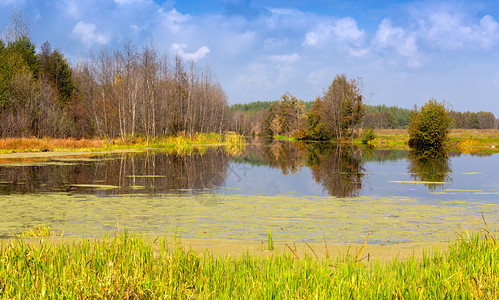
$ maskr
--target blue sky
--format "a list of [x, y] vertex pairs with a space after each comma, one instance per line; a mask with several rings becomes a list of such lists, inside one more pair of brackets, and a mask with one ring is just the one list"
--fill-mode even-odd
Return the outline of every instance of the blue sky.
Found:
[[12, 8], [22, 9], [32, 25], [32, 41], [39, 46], [47, 40], [74, 62], [78, 59], [87, 57], [90, 50], [97, 51], [102, 48], [119, 48], [129, 39], [139, 47], [152, 44], [163, 53], [176, 54], [195, 61], [200, 66], [210, 65], [226, 92], [230, 103], [241, 103], [258, 100], [274, 100], [288, 92], [304, 100], [313, 100], [327, 88], [336, 74], [344, 73], [349, 77], [361, 77], [364, 83], [363, 90], [367, 104], [383, 104], [411, 108], [414, 104], [421, 105], [430, 99], [444, 100], [460, 111], [492, 111], [499, 119], [499, 1], [316, 1], [278, 0], [273, 1], [251, 0], [170, 1], [135, 0], [47, 0], [0, 0], [0, 32], [9, 24]]

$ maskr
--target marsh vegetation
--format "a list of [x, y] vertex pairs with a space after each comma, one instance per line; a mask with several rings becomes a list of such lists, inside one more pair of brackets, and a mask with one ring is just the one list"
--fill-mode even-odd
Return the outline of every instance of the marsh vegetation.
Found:
[[209, 252], [197, 252], [183, 246], [177, 238], [160, 237], [152, 239], [126, 231], [117, 232], [114, 236], [95, 240], [82, 239], [71, 242], [49, 243], [43, 240], [31, 242], [20, 239], [0, 242], [0, 297], [32, 299], [45, 298], [182, 298], [270, 298], [274, 299], [301, 298], [341, 299], [348, 298], [465, 298], [496, 299], [499, 295], [499, 266], [496, 262], [499, 256], [498, 238], [489, 231], [479, 232], [461, 231], [445, 250], [435, 248], [419, 257], [412, 256], [404, 261], [396, 259], [388, 261], [373, 260], [359, 255], [359, 250], [336, 256], [330, 256], [320, 259], [314, 256], [314, 249], [303, 256], [298, 256], [290, 247], [288, 252], [260, 256], [248, 253], [233, 257], [221, 257]]

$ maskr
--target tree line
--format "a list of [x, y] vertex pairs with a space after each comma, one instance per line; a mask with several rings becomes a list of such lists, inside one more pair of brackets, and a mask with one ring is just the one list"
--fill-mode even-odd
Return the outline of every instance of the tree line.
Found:
[[30, 41], [29, 28], [22, 14], [14, 13], [11, 27], [4, 33], [0, 43], [0, 134], [4, 137], [92, 137], [119, 138], [126, 142], [139, 135], [148, 139], [168, 135], [190, 134], [197, 132], [222, 132], [229, 127], [230, 111], [225, 93], [209, 68], [200, 68], [192, 61], [187, 63], [178, 56], [172, 58], [161, 54], [151, 45], [138, 50], [131, 42], [125, 44], [122, 49], [113, 51], [105, 49], [72, 66], [64, 55], [58, 50], [53, 50], [48, 42], [44, 43], [37, 54], [35, 44]]
[[[290, 97], [285, 95], [280, 100], [268, 101], [257, 101], [244, 104], [234, 104], [230, 106], [233, 115], [232, 128], [237, 131], [246, 134], [264, 134], [263, 129], [265, 125], [268, 110], [275, 110], [277, 106], [282, 106], [285, 97]], [[412, 110], [395, 106], [377, 105], [364, 105], [364, 112], [360, 123], [363, 128], [391, 129], [402, 128], [408, 128]], [[452, 128], [461, 129], [491, 129], [499, 127], [499, 119], [498, 121], [492, 112], [458, 112], [450, 109], [449, 113], [452, 119]], [[314, 102], [308, 101], [294, 100], [301, 103], [304, 108], [304, 114], [309, 113], [312, 109]]]

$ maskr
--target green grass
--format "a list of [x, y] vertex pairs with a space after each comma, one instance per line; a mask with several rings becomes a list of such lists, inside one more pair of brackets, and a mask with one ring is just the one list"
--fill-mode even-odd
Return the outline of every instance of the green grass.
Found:
[[47, 237], [51, 235], [50, 227], [44, 224], [42, 224], [34, 227], [21, 232], [20, 236], [23, 237]]
[[70, 242], [27, 242], [22, 238], [0, 242], [0, 299], [18, 299], [107, 298], [112, 299], [135, 298], [184, 299], [307, 299], [311, 298], [326, 299], [386, 299], [390, 298], [423, 299], [465, 298], [497, 299], [499, 295], [499, 248], [496, 237], [492, 237], [488, 231], [471, 233], [461, 232], [445, 251], [437, 248], [427, 252], [418, 258], [414, 256], [404, 261], [394, 259], [388, 262], [361, 260], [361, 253], [348, 254], [322, 259], [309, 255], [301, 257], [290, 251], [284, 253], [272, 252], [272, 256], [262, 256], [246, 253], [236, 257], [222, 257], [209, 252], [200, 253], [181, 246], [177, 239], [169, 240], [163, 237], [152, 239], [123, 230], [110, 237], [94, 240], [83, 239]]
[[38, 152], [42, 151], [59, 152], [94, 152], [120, 150], [131, 150], [162, 149], [179, 152], [187, 152], [199, 147], [217, 145], [215, 146], [224, 145], [229, 153], [240, 152], [245, 148], [245, 141], [243, 137], [232, 132], [228, 132], [223, 135], [215, 133], [200, 133], [180, 135], [176, 136], [160, 137], [153, 139], [148, 139], [140, 137], [128, 138], [124, 143], [121, 139], [101, 140], [92, 140], [86, 139], [76, 140], [71, 138], [65, 139], [49, 139], [27, 138], [9, 138], [6, 140], [0, 140], [0, 154], [7, 154], [21, 152]]
[[292, 137], [277, 135], [273, 136], [273, 138], [277, 140], [282, 140], [297, 141], [297, 138], [296, 137]]
[[269, 229], [267, 237], [267, 249], [271, 251], [274, 250], [274, 245], [272, 235], [272, 229]]
[[[453, 129], [449, 135], [449, 140], [447, 144], [450, 150], [463, 152], [464, 153], [499, 153], [499, 130], [495, 129], [484, 129], [480, 130], [462, 129]], [[406, 129], [375, 129], [376, 138], [369, 144], [375, 147], [382, 149], [409, 149], [408, 143], [409, 135]], [[354, 141], [355, 144], [361, 144], [362, 142], [360, 138]]]

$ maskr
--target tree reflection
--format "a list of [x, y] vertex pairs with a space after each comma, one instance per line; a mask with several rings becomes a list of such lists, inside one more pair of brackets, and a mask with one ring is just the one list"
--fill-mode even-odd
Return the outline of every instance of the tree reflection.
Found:
[[278, 140], [264, 139], [258, 142], [255, 142], [248, 146], [246, 148], [244, 155], [233, 159], [235, 162], [246, 163], [257, 166], [264, 165], [273, 168], [281, 170], [283, 175], [294, 174], [300, 170], [305, 165], [305, 157], [306, 151], [295, 142]]
[[204, 193], [208, 190], [220, 187], [226, 180], [230, 159], [221, 148], [214, 148], [203, 152], [195, 151], [186, 154], [158, 152], [124, 153], [117, 155], [104, 155], [73, 161], [69, 158], [63, 161], [55, 159], [49, 162], [18, 166], [10, 165], [0, 167], [0, 193], [6, 194], [15, 193], [63, 192], [80, 193], [88, 193], [102, 195], [131, 194], [140, 193], [154, 194], [169, 193], [185, 193], [199, 194]]
[[408, 156], [409, 166], [409, 172], [414, 180], [423, 182], [423, 183], [429, 190], [433, 191], [437, 189], [437, 187], [442, 187], [444, 183], [448, 183], [452, 181], [451, 173], [452, 172], [449, 155], [440, 155], [436, 157], [420, 156], [417, 152], [411, 151]]
[[310, 167], [314, 180], [324, 188], [330, 195], [338, 197], [354, 197], [358, 195], [362, 186], [362, 180], [364, 176], [364, 168], [362, 162], [362, 148], [358, 147], [350, 146], [333, 145], [329, 143], [314, 143], [294, 142], [278, 140], [271, 140], [271, 141], [260, 143], [254, 143], [246, 149], [245, 155], [234, 159], [235, 162], [242, 163], [246, 163], [258, 166], [264, 165], [281, 170], [283, 175], [294, 174], [304, 166]]
[[361, 188], [365, 170], [362, 163], [362, 148], [351, 146], [333, 145], [322, 143], [307, 144], [308, 155], [307, 164], [311, 169], [313, 176], [317, 183], [321, 184], [328, 194], [337, 197], [354, 197], [358, 196]]

